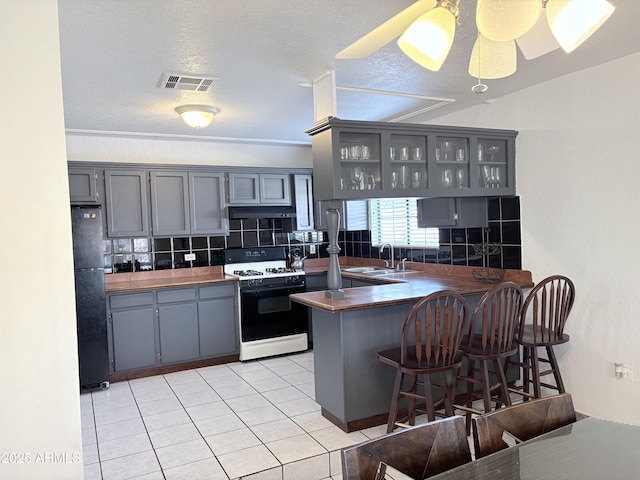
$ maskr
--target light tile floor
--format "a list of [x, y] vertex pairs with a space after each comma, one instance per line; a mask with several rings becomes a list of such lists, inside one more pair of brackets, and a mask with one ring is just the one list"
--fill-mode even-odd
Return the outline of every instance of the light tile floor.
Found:
[[85, 480], [105, 479], [174, 480], [235, 480], [303, 480], [342, 479], [340, 449], [384, 434], [385, 425], [347, 434], [320, 415], [320, 406], [314, 401], [313, 352], [305, 352], [287, 356], [201, 368], [111, 384], [108, 390], [81, 394]]

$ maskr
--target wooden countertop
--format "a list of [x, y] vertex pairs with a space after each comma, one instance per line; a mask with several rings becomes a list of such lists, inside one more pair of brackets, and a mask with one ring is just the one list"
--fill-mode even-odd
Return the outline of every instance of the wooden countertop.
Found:
[[121, 273], [115, 274], [105, 275], [105, 291], [109, 293], [151, 289], [216, 283], [237, 282], [237, 277], [224, 274], [221, 266], [213, 267], [201, 267], [189, 269], [167, 270], [148, 272]]
[[[344, 289], [344, 299], [335, 300], [326, 298], [324, 291], [292, 294], [291, 299], [305, 305], [333, 312], [367, 309], [409, 302], [413, 302], [433, 292], [448, 289], [464, 295], [483, 294], [491, 288], [493, 284], [474, 281], [471, 276], [472, 267], [428, 264], [407, 262], [406, 269], [415, 271], [411, 273], [397, 273], [375, 277], [346, 272], [346, 268], [365, 265], [383, 265], [382, 261], [344, 257], [340, 259], [342, 274], [347, 277], [388, 282], [388, 284]], [[524, 288], [531, 288], [533, 284], [531, 272], [523, 270], [505, 270], [504, 281], [512, 281]], [[321, 259], [310, 262], [305, 261], [305, 273], [309, 274], [327, 272], [329, 260]]]
[[[365, 309], [414, 301], [435, 291], [449, 289], [465, 295], [482, 294], [491, 288], [492, 284], [473, 281], [471, 277], [472, 267], [427, 264], [407, 262], [405, 268], [416, 271], [412, 273], [398, 273], [377, 277], [345, 272], [346, 268], [371, 265], [383, 266], [384, 262], [380, 260], [351, 257], [340, 257], [341, 273], [346, 277], [374, 280], [387, 283], [380, 285], [345, 289], [345, 299], [333, 300], [325, 298], [325, 291], [294, 294], [290, 297], [299, 303], [333, 312]], [[238, 282], [237, 277], [224, 274], [221, 266], [188, 269], [168, 270], [148, 272], [122, 273], [105, 275], [105, 291], [111, 293], [217, 283]], [[505, 270], [505, 280], [514, 281], [524, 288], [533, 287], [531, 272], [520, 270]], [[305, 274], [319, 274], [326, 273], [328, 269], [328, 258], [305, 260]]]

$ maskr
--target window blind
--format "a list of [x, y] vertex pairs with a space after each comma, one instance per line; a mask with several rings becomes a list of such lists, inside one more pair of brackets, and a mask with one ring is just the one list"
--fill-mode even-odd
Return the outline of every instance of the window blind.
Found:
[[395, 246], [411, 246], [439, 248], [439, 230], [435, 228], [419, 228], [417, 224], [417, 206], [416, 199], [376, 199], [370, 201], [370, 206], [372, 241], [373, 245], [380, 245], [387, 242]]

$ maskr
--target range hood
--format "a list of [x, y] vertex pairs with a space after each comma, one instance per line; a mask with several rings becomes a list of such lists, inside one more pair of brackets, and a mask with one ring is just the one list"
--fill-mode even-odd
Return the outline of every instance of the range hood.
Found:
[[285, 218], [296, 218], [296, 211], [294, 207], [288, 206], [242, 206], [240, 207], [229, 207], [228, 210], [230, 219], [262, 219]]

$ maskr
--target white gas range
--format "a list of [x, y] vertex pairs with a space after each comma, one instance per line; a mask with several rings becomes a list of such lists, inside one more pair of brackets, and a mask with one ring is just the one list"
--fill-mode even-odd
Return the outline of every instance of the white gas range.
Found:
[[275, 247], [242, 248], [225, 250], [225, 259], [224, 274], [238, 276], [240, 304], [239, 302], [240, 334], [240, 360], [247, 360], [307, 350], [309, 343], [308, 339], [309, 323], [307, 308], [289, 299], [289, 294], [304, 292], [306, 288], [304, 272], [291, 269], [286, 266], [287, 258], [285, 246]]

